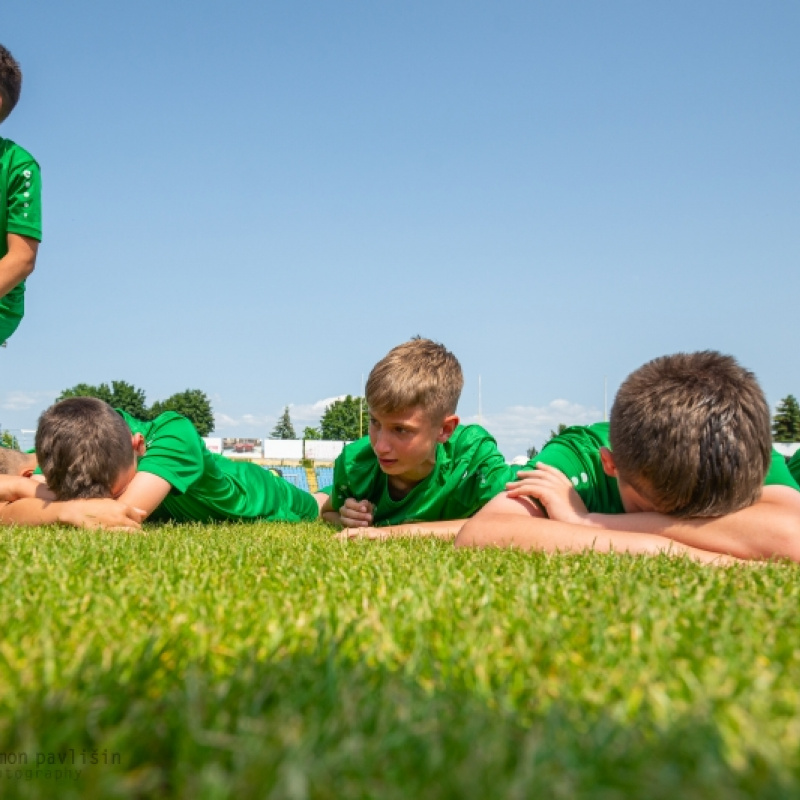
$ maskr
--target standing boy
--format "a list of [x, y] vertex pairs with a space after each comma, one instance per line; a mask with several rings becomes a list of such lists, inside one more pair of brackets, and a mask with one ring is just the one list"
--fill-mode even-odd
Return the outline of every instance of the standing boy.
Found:
[[319, 509], [313, 496], [255, 464], [231, 461], [208, 450], [190, 420], [174, 412], [165, 412], [151, 421], [141, 421], [95, 398], [77, 397], [60, 401], [42, 414], [36, 434], [36, 454], [48, 486], [59, 501], [77, 498], [116, 498], [128, 506], [142, 510], [147, 518], [163, 521], [193, 522], [269, 520], [274, 521], [314, 520]]
[[478, 425], [461, 426], [456, 411], [463, 384], [462, 370], [456, 357], [441, 344], [418, 337], [391, 350], [370, 372], [365, 391], [369, 414], [369, 435], [346, 446], [335, 462], [333, 485], [319, 494], [322, 518], [361, 534], [376, 535], [373, 526], [381, 526], [380, 536], [395, 534], [433, 534], [447, 537], [456, 534], [464, 522], [504, 488], [514, 475], [488, 432]]
[[729, 554], [739, 558], [788, 557], [800, 561], [800, 492], [779, 455], [771, 447], [770, 412], [756, 377], [730, 357], [713, 351], [659, 357], [635, 371], [622, 383], [612, 408], [610, 424], [570, 428], [552, 440], [509, 487], [461, 530], [456, 546], [506, 546], [549, 551], [611, 550], [634, 552], [684, 552], [706, 561], [716, 554]]
[[[0, 346], [3, 346], [19, 325], [24, 313], [25, 280], [33, 271], [41, 235], [41, 184], [39, 166], [30, 154], [10, 140], [0, 137]], [[22, 77], [19, 65], [6, 48], [0, 45], [0, 124], [9, 116], [20, 96]]]

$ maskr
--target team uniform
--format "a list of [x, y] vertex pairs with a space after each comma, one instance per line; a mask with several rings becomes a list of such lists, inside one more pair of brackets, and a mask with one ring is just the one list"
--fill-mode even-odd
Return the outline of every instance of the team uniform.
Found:
[[[7, 234], [17, 234], [41, 241], [41, 178], [38, 164], [30, 154], [10, 140], [0, 138], [0, 259], [8, 253]], [[0, 346], [12, 335], [19, 325], [24, 313], [24, 302], [25, 282], [23, 281], [0, 298]]]
[[[600, 447], [610, 448], [608, 422], [585, 426], [570, 427], [549, 441], [542, 450], [520, 470], [534, 469], [537, 463], [544, 463], [556, 468], [569, 478], [590, 513], [618, 514], [625, 513], [620, 496], [617, 479], [606, 475], [601, 464]], [[763, 485], [784, 485], [800, 490], [799, 486], [787, 467], [784, 458], [773, 449], [772, 461]]]
[[209, 451], [190, 420], [174, 412], [165, 412], [151, 421], [138, 420], [120, 409], [115, 409], [123, 418], [133, 434], [142, 433], [146, 444], [145, 455], [138, 460], [137, 471], [151, 473], [167, 481], [172, 490], [148, 519], [159, 521], [173, 520], [178, 522], [245, 521], [259, 520], [280, 521], [315, 520], [318, 515], [318, 506], [313, 496], [266, 469], [251, 463], [233, 461]]
[[401, 499], [395, 500], [390, 495], [387, 475], [381, 469], [367, 436], [346, 446], [334, 463], [333, 485], [321, 490], [330, 495], [333, 507], [338, 512], [347, 498], [367, 500], [374, 504], [373, 525], [384, 526], [416, 522], [463, 519], [471, 516], [496, 495], [503, 491], [507, 482], [513, 480], [515, 473], [498, 450], [496, 442], [486, 430], [476, 425], [463, 426], [458, 425], [447, 442], [437, 444], [436, 463], [432, 472]]
[[795, 480], [800, 484], [800, 450], [797, 450], [788, 462], [788, 469]]

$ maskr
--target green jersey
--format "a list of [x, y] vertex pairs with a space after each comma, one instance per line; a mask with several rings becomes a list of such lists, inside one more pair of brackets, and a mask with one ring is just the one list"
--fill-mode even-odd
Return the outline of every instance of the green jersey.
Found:
[[788, 463], [788, 469], [795, 480], [800, 484], [800, 449], [793, 454]]
[[370, 501], [375, 507], [373, 524], [382, 526], [423, 521], [452, 520], [470, 517], [491, 499], [504, 490], [507, 482], [514, 479], [514, 469], [506, 464], [493, 437], [478, 425], [463, 426], [459, 425], [447, 442], [437, 445], [435, 465], [431, 473], [402, 498], [395, 501], [390, 495], [387, 475], [381, 469], [367, 437], [347, 445], [335, 462], [331, 498], [334, 509], [338, 511], [347, 498]]
[[[0, 138], [0, 259], [8, 253], [8, 234], [17, 234], [41, 241], [41, 178], [38, 164], [29, 153], [8, 139]], [[23, 281], [0, 298], [0, 344], [6, 341], [18, 327], [24, 313], [24, 302], [25, 282]]]
[[[620, 496], [616, 478], [608, 476], [603, 470], [600, 454], [600, 447], [610, 448], [609, 435], [609, 423], [605, 422], [585, 427], [581, 426], [570, 427], [550, 440], [541, 451], [520, 470], [533, 469], [537, 463], [545, 463], [558, 469], [569, 478], [590, 513], [616, 514], [625, 512]], [[773, 449], [772, 461], [763, 485], [785, 485], [800, 490], [785, 464], [784, 458]]]
[[173, 488], [149, 519], [204, 522], [236, 520], [248, 521], [253, 520], [288, 521], [313, 520], [318, 516], [318, 506], [313, 496], [271, 472], [255, 464], [234, 461], [210, 452], [190, 421], [176, 412], [165, 412], [151, 421], [138, 420], [117, 408], [133, 434], [141, 433], [145, 440], [146, 452], [138, 461], [137, 471], [150, 473], [165, 479]]

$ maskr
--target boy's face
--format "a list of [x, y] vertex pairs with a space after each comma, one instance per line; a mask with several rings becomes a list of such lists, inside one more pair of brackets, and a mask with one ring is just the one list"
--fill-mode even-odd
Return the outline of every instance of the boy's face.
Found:
[[603, 468], [606, 474], [617, 479], [621, 502], [626, 513], [641, 513], [658, 511], [655, 504], [638, 491], [628, 482], [619, 476], [611, 451], [606, 448], [601, 448], [601, 459]]
[[436, 445], [448, 441], [458, 423], [458, 416], [450, 415], [435, 423], [424, 409], [417, 407], [408, 410], [388, 413], [370, 409], [369, 435], [370, 443], [382, 470], [388, 475], [411, 481], [420, 481], [430, 474], [436, 464]]
[[125, 491], [135, 476], [137, 471], [138, 459], [145, 454], [145, 445], [143, 436], [140, 434], [134, 434], [132, 438], [133, 457], [130, 465], [124, 468], [120, 473], [111, 488], [112, 492], [112, 497], [115, 499], [119, 498]]

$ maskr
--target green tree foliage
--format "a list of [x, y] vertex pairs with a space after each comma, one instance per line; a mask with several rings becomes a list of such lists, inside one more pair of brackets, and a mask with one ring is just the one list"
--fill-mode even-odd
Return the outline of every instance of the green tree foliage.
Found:
[[556, 429], [554, 430], [551, 429], [549, 439], [547, 440], [554, 438], [562, 433], [566, 430], [568, 426], [563, 423], [559, 423]]
[[16, 437], [8, 431], [0, 429], [0, 446], [20, 450], [19, 443]]
[[96, 386], [82, 383], [62, 392], [57, 401], [72, 397], [93, 397], [103, 400], [116, 408], [120, 408], [138, 419], [148, 419], [148, 414], [145, 397], [145, 392], [124, 381], [112, 381], [110, 386], [104, 382]]
[[283, 413], [276, 424], [270, 436], [271, 439], [287, 439], [292, 440], [296, 439], [296, 434], [290, 416], [289, 407], [286, 406]]
[[205, 393], [198, 389], [188, 389], [182, 392], [173, 395], [165, 400], [154, 403], [149, 412], [151, 418], [167, 411], [174, 411], [188, 418], [194, 425], [200, 436], [208, 436], [214, 429], [215, 424], [210, 400]]
[[303, 439], [310, 440], [320, 440], [322, 437], [321, 433], [319, 429], [307, 426], [304, 430], [303, 435]]
[[320, 422], [321, 438], [326, 440], [353, 441], [368, 433], [368, 416], [366, 402], [361, 398], [348, 395], [344, 399], [336, 401], [326, 408]]
[[526, 452], [527, 456], [529, 460], [533, 458], [537, 455], [539, 451], [536, 447], [532, 445]]
[[773, 420], [772, 430], [774, 442], [790, 443], [800, 442], [800, 405], [795, 397], [791, 394], [779, 401]]

